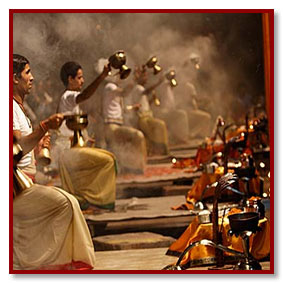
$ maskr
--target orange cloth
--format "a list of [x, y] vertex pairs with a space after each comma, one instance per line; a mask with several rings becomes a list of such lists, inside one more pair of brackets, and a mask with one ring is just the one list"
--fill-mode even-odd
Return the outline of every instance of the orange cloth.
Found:
[[[172, 255], [181, 254], [191, 243], [205, 239], [212, 240], [213, 238], [213, 232], [212, 223], [204, 224], [198, 224], [198, 218], [196, 217], [187, 228], [183, 234], [169, 247], [167, 253]], [[259, 220], [259, 226], [263, 229], [250, 237], [250, 251], [254, 258], [258, 260], [265, 257], [269, 255], [270, 249], [270, 225], [268, 220], [266, 218]], [[184, 257], [180, 265], [189, 265], [190, 261], [202, 260], [204, 262], [208, 259], [216, 257], [215, 256], [214, 248], [207, 246], [201, 245], [191, 249]], [[227, 234], [230, 228], [229, 222], [227, 216], [225, 216], [223, 225], [222, 236], [223, 245], [234, 250], [238, 251], [243, 252], [242, 245], [242, 239], [233, 235], [232, 237]], [[219, 228], [223, 219], [219, 218]], [[225, 252], [224, 255], [229, 256]], [[238, 211], [235, 209], [234, 213]]]
[[199, 147], [196, 154], [195, 161], [198, 168], [201, 163], [206, 163], [210, 161], [214, 153], [222, 152], [224, 149], [224, 144], [222, 143], [220, 144], [207, 144], [205, 148]]
[[[199, 178], [190, 191], [188, 191], [186, 199], [186, 203], [172, 207], [173, 210], [178, 210], [185, 209], [190, 210], [194, 208], [194, 204], [199, 201], [203, 198], [212, 197], [214, 194], [214, 188], [209, 189], [202, 195], [207, 185], [209, 185], [219, 180], [219, 179], [224, 173], [223, 167], [218, 167], [214, 173], [202, 173], [201, 177]], [[260, 181], [259, 177], [256, 177], [249, 180], [249, 191], [251, 194], [260, 195]], [[245, 192], [245, 185], [243, 181], [239, 180], [239, 189], [241, 192]], [[229, 195], [236, 194], [232, 192], [227, 190], [226, 189], [225, 194]]]

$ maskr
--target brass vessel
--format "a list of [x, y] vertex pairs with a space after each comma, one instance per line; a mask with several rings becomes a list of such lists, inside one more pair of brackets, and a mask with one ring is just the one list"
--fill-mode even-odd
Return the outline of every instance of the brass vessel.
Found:
[[160, 106], [161, 103], [159, 99], [156, 94], [156, 92], [154, 89], [152, 92], [152, 98], [154, 102], [155, 106]]
[[83, 147], [85, 146], [85, 142], [81, 131], [87, 127], [88, 123], [87, 114], [75, 114], [73, 115], [66, 115], [65, 114], [64, 119], [66, 119], [66, 125], [69, 129], [74, 131], [73, 139], [72, 139], [71, 143], [71, 147]]
[[[50, 164], [51, 162], [50, 149], [47, 147], [42, 147], [42, 148], [39, 153], [37, 157], [37, 161], [38, 165], [42, 166], [46, 166]], [[49, 135], [47, 132], [45, 135]]]
[[109, 57], [109, 66], [115, 69], [119, 69], [118, 75], [119, 73], [120, 75], [120, 79], [126, 79], [129, 75], [131, 71], [131, 69], [127, 66], [126, 65], [126, 57], [124, 51], [117, 51], [117, 52]]
[[157, 58], [158, 57], [154, 56], [150, 58], [145, 65], [149, 68], [152, 68], [153, 70], [154, 75], [158, 74], [162, 69], [161, 66], [160, 67], [157, 63]]
[[171, 70], [166, 74], [165, 78], [169, 80], [171, 87], [175, 87], [177, 86], [177, 82], [175, 78], [176, 74], [175, 70]]
[[23, 152], [21, 147], [18, 143], [16, 139], [17, 138], [13, 138], [13, 197], [15, 197], [24, 190], [30, 188], [33, 184], [32, 180], [25, 175], [22, 171], [22, 170], [17, 167], [18, 162], [20, 161], [23, 155]]

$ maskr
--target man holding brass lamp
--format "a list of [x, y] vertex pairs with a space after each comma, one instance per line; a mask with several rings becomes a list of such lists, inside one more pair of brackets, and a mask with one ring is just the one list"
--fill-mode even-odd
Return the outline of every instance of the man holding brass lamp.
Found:
[[24, 98], [30, 91], [32, 87], [33, 79], [28, 59], [18, 54], [13, 54], [13, 134], [14, 138], [13, 143], [13, 186], [14, 190], [13, 207], [13, 270], [51, 270], [92, 269], [94, 265], [94, 250], [91, 237], [85, 220], [82, 214], [77, 201], [73, 196], [58, 188], [34, 184], [29, 176], [33, 177], [33, 172], [35, 168], [33, 161], [33, 149], [46, 133], [48, 129], [57, 129], [61, 124], [63, 120], [63, 114], [55, 114], [45, 120], [40, 122], [40, 126], [33, 131], [29, 118], [26, 115], [23, 105]]
[[117, 157], [119, 167], [118, 168], [119, 174], [125, 174], [129, 173], [136, 174], [143, 174], [145, 169], [147, 155], [145, 138], [142, 132], [135, 128], [124, 125], [124, 111], [135, 111], [140, 106], [136, 105], [132, 105], [124, 106], [124, 98], [129, 92], [129, 87], [122, 88], [119, 86], [118, 77], [115, 81], [108, 82], [104, 88], [103, 99], [103, 112], [104, 122], [105, 138], [108, 149], [114, 152]]
[[163, 95], [160, 95], [160, 102], [158, 106], [153, 107], [153, 112], [155, 117], [165, 121], [168, 131], [169, 140], [169, 144], [174, 145], [183, 144], [187, 143], [189, 139], [188, 124], [188, 119], [187, 114], [185, 110], [179, 109], [176, 106], [175, 89], [178, 85], [176, 78], [175, 80], [176, 73], [174, 69], [171, 69], [166, 72], [165, 76], [166, 80], [164, 84], [160, 87], [159, 92]]
[[165, 155], [169, 154], [168, 138], [168, 134], [166, 125], [164, 121], [160, 119], [155, 118], [153, 115], [150, 104], [153, 102], [153, 99], [149, 99], [149, 96], [155, 88], [162, 84], [164, 77], [160, 77], [157, 83], [149, 87], [145, 88], [147, 81], [147, 70], [143, 67], [136, 67], [134, 74], [134, 79], [136, 84], [131, 93], [132, 97], [133, 103], [138, 103], [141, 105], [137, 112], [137, 127], [142, 131], [145, 136], [147, 146], [147, 150], [149, 155]]
[[130, 69], [125, 65], [126, 61], [126, 57], [123, 51], [118, 51], [108, 59], [100, 58], [97, 64], [97, 71], [100, 72], [105, 62], [109, 61], [110, 65], [119, 70], [119, 72], [115, 74], [111, 73], [107, 80], [108, 81], [103, 90], [103, 114], [105, 139], [108, 149], [116, 154], [118, 163], [118, 173], [121, 174], [129, 173], [136, 174], [143, 174], [145, 169], [147, 155], [146, 150], [146, 145], [144, 136], [142, 132], [134, 128], [125, 125], [124, 117], [124, 113], [128, 111], [135, 111], [140, 105], [124, 105], [124, 99], [132, 91], [133, 84], [128, 84], [122, 88], [122, 81], [128, 77], [130, 73]]
[[[105, 79], [110, 70], [109, 66], [105, 65], [99, 76], [88, 86], [82, 91], [84, 80], [82, 67], [78, 63], [70, 61], [66, 63], [62, 66], [60, 75], [62, 81], [66, 88], [60, 100], [59, 104], [58, 111], [64, 114], [67, 118], [60, 129], [60, 133], [56, 141], [56, 153], [59, 159], [59, 169], [63, 189], [72, 194], [78, 199], [81, 205], [82, 209], [91, 209], [95, 210], [104, 209], [113, 209], [115, 204], [116, 192], [116, 181], [115, 158], [113, 154], [108, 151], [102, 149], [86, 146], [88, 142], [83, 139], [88, 137], [87, 130], [82, 131], [82, 127], [86, 127], [88, 123], [86, 114], [82, 114], [80, 103], [85, 101], [93, 95], [101, 82]], [[72, 140], [70, 145], [70, 138]]]
[[[34, 78], [33, 77], [28, 60], [24, 57], [15, 53], [13, 56], [13, 133], [24, 150], [24, 156], [18, 165], [26, 174], [33, 179], [35, 178], [36, 169], [33, 150], [39, 142], [43, 143], [48, 148], [50, 137], [46, 134], [49, 129], [58, 129], [63, 120], [63, 114], [55, 114], [40, 122], [39, 126], [33, 130], [32, 127], [31, 122], [25, 111], [23, 104], [25, 96], [29, 94], [31, 90]], [[42, 137], [45, 140], [41, 141]]]

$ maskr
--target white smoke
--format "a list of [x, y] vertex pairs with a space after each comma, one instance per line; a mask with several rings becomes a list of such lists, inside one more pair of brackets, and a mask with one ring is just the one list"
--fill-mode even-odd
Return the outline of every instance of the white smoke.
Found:
[[[247, 56], [236, 61], [232, 59], [228, 45], [236, 38], [240, 39], [237, 25], [231, 25], [231, 29], [226, 41], [220, 43], [217, 34], [206, 32], [208, 26], [213, 24], [210, 14], [189, 14], [183, 13], [177, 14], [153, 13], [35, 13], [21, 13], [14, 14], [13, 25], [13, 45], [14, 53], [22, 54], [30, 60], [34, 76], [36, 81], [43, 80], [47, 77], [52, 78], [53, 86], [51, 93], [57, 100], [64, 88], [59, 78], [60, 67], [67, 61], [77, 61], [83, 66], [85, 77], [85, 86], [97, 76], [95, 65], [99, 58], [107, 58], [118, 50], [124, 50], [127, 57], [127, 65], [133, 69], [136, 65], [145, 64], [148, 59], [154, 55], [158, 57], [158, 63], [165, 70], [172, 66], [176, 67], [176, 78], [179, 83], [176, 91], [179, 96], [186, 95], [185, 83], [188, 81], [194, 84], [200, 96], [208, 97], [212, 102], [209, 110], [215, 117], [220, 114], [225, 116], [230, 111], [234, 111], [231, 107], [235, 94], [235, 87], [240, 82], [245, 82], [248, 86], [256, 83], [249, 80], [249, 74], [241, 68], [242, 60], [247, 60]], [[214, 22], [219, 25], [215, 29], [218, 33], [228, 25], [225, 20], [229, 15], [219, 14], [219, 20]], [[195, 69], [190, 59], [192, 52], [200, 56], [200, 71]], [[149, 82], [156, 80], [154, 76], [150, 76]], [[244, 48], [241, 54], [246, 54]], [[128, 80], [132, 79], [131, 75]]]

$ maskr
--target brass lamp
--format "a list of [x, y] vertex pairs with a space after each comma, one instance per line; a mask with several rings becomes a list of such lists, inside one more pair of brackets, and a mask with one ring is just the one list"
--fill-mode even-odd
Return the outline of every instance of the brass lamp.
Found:
[[155, 106], [160, 106], [161, 103], [159, 99], [156, 94], [156, 92], [154, 89], [152, 92], [152, 98], [154, 102]]
[[154, 56], [150, 58], [145, 65], [149, 68], [153, 68], [153, 72], [155, 76], [157, 74], [162, 70], [161, 66], [157, 65], [157, 58], [158, 57]]
[[18, 143], [15, 137], [13, 139], [13, 197], [15, 197], [21, 192], [26, 189], [30, 188], [33, 184], [32, 180], [25, 175], [22, 171], [22, 170], [17, 167], [18, 162], [20, 161], [23, 155], [23, 152], [21, 147]]
[[72, 139], [71, 143], [71, 147], [83, 147], [85, 146], [85, 142], [81, 131], [87, 127], [88, 123], [87, 114], [75, 114], [73, 115], [66, 115], [65, 114], [64, 119], [66, 119], [66, 125], [69, 129], [74, 131], [73, 139]]
[[175, 87], [177, 86], [177, 82], [175, 78], [176, 74], [175, 70], [171, 70], [166, 74], [166, 78], [169, 80], [171, 87]]
[[118, 75], [119, 73], [120, 75], [120, 79], [126, 79], [129, 75], [131, 71], [131, 70], [128, 66], [124, 65], [126, 64], [126, 57], [124, 51], [117, 51], [117, 52], [109, 57], [109, 66], [115, 69], [119, 69]]
[[[37, 160], [38, 165], [42, 166], [46, 166], [50, 164], [51, 162], [50, 149], [48, 147], [44, 146], [43, 146], [38, 155]], [[46, 133], [45, 136], [49, 135], [50, 134]]]

